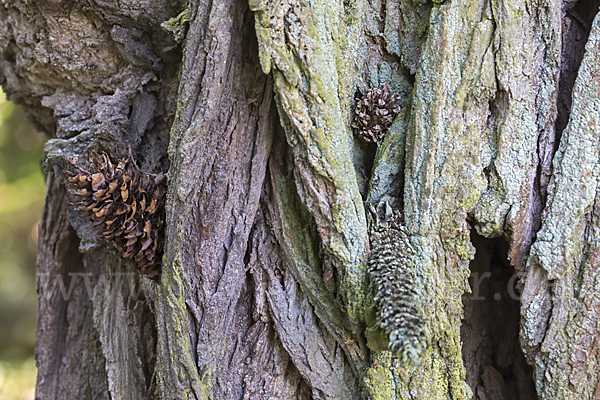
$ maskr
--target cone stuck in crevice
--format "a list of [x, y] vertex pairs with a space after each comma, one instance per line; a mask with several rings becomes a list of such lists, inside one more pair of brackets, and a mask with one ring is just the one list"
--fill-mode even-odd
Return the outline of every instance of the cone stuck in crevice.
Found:
[[362, 139], [367, 142], [377, 142], [382, 140], [394, 119], [401, 109], [397, 104], [400, 99], [400, 94], [393, 93], [389, 93], [387, 84], [384, 84], [383, 89], [375, 88], [371, 88], [367, 92], [357, 103], [352, 124], [355, 133]]
[[133, 163], [123, 160], [115, 167], [106, 153], [99, 154], [92, 152], [90, 156], [92, 171], [88, 171], [79, 165], [78, 158], [74, 157], [69, 161], [79, 172], [65, 171], [69, 182], [69, 192], [80, 200], [72, 204], [89, 220], [94, 230], [99, 231], [104, 241], [116, 248], [119, 256], [129, 260], [136, 271], [158, 282], [161, 272], [161, 266], [164, 244], [164, 226], [166, 190], [166, 178], [163, 174], [151, 175], [140, 171]]

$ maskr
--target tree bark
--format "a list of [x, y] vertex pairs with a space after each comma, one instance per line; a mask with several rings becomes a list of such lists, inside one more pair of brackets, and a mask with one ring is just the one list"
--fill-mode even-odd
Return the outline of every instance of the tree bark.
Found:
[[[37, 399], [174, 399], [178, 398], [275, 399], [590, 399], [599, 398], [597, 260], [600, 115], [600, 21], [598, 0], [313, 1], [229, 0], [185, 3], [164, 0], [141, 2], [3, 1], [0, 10], [0, 84], [40, 131], [50, 136], [43, 160], [48, 190], [40, 228], [38, 262]], [[92, 230], [88, 221], [72, 206], [63, 175], [74, 155], [84, 163], [92, 151], [108, 153], [115, 163], [131, 158], [145, 173], [168, 173], [165, 248], [160, 283], [137, 274]], [[351, 126], [357, 100], [368, 88], [385, 86], [401, 96], [401, 110], [381, 142], [369, 144], [354, 136]], [[381, 304], [389, 304], [394, 316], [418, 313], [416, 329], [390, 330]], [[402, 352], [385, 351], [386, 346], [409, 350], [416, 331], [423, 332], [426, 349], [408, 363]], [[396, 219], [390, 226], [379, 212], [391, 208]], [[379, 275], [372, 265], [388, 266], [389, 274]], [[383, 332], [381, 343], [375, 343], [374, 332]]]

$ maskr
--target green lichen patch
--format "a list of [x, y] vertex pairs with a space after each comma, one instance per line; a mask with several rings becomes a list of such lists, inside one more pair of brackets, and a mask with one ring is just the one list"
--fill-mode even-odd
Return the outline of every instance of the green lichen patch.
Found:
[[172, 34], [174, 39], [177, 43], [181, 43], [184, 38], [186, 33], [187, 27], [190, 17], [190, 13], [189, 9], [186, 9], [175, 17], [161, 23], [161, 28], [168, 32]]
[[[176, 258], [163, 272], [163, 283], [160, 288], [157, 306], [157, 324], [159, 343], [159, 349], [157, 365], [157, 378], [162, 398], [176, 398], [209, 400], [211, 389], [209, 384], [211, 380], [211, 375], [209, 371], [204, 371], [203, 376], [199, 375], [195, 362], [192, 356], [193, 352], [189, 338], [188, 312], [184, 294], [186, 278], [182, 267]], [[173, 376], [189, 385], [185, 388], [174, 381]]]
[[330, 261], [340, 277], [339, 291], [356, 332], [360, 331], [363, 319], [365, 284], [364, 260], [367, 246], [366, 221], [352, 160], [352, 138], [346, 117], [349, 113], [349, 99], [355, 85], [359, 41], [362, 35], [361, 26], [364, 2], [358, 1], [342, 10], [341, 4], [329, 2], [301, 3], [266, 1], [252, 5], [256, 10], [255, 17], [261, 64], [265, 72], [273, 71], [279, 114], [299, 173], [295, 176], [299, 189], [300, 198], [314, 218], [326, 258]]

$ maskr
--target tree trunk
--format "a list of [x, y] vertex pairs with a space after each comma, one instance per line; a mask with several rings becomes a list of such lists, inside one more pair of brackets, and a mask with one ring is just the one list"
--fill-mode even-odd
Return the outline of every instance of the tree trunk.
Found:
[[[0, 10], [0, 84], [40, 131], [50, 135], [43, 162], [48, 188], [39, 237], [38, 269], [37, 388], [38, 399], [147, 399], [210, 398], [219, 399], [600, 399], [600, 352], [598, 348], [600, 213], [596, 200], [600, 189], [600, 31], [599, 0], [464, 0], [282, 1], [260, 0], [108, 2], [26, 1], [3, 1]], [[70, 203], [78, 200], [67, 192], [66, 170], [74, 171], [70, 159], [77, 156], [85, 169], [91, 152], [107, 153], [115, 164], [124, 159], [150, 174], [169, 173], [161, 280], [137, 274]], [[354, 111], [369, 87], [400, 94], [401, 111], [381, 141], [371, 144], [353, 135]]]

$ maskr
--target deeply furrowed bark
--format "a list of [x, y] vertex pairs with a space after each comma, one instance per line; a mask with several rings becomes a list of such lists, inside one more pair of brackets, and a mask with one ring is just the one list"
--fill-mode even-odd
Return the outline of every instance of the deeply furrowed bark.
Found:
[[[43, 161], [49, 188], [40, 230], [38, 266], [37, 398], [375, 399], [598, 398], [598, 366], [597, 213], [600, 101], [600, 16], [593, 23], [600, 1], [518, 0], [387, 1], [235, 0], [190, 3], [121, 1], [50, 2], [4, 1], [0, 9], [0, 82], [11, 100], [18, 102], [35, 125], [50, 137]], [[115, 161], [132, 156], [141, 169], [150, 173], [168, 172], [169, 184], [162, 277], [160, 284], [133, 273], [95, 233], [69, 203], [63, 172], [72, 156], [85, 160], [92, 150], [108, 153]], [[420, 311], [428, 348], [418, 363], [407, 366], [389, 352], [369, 349], [365, 332], [374, 302], [367, 269], [370, 230], [375, 229], [368, 208], [381, 203], [400, 205], [402, 228], [415, 252], [403, 252], [399, 264], [413, 266], [417, 296], [410, 309]], [[385, 85], [400, 96], [401, 111], [381, 142], [369, 145], [352, 135], [351, 123], [358, 92]]]

